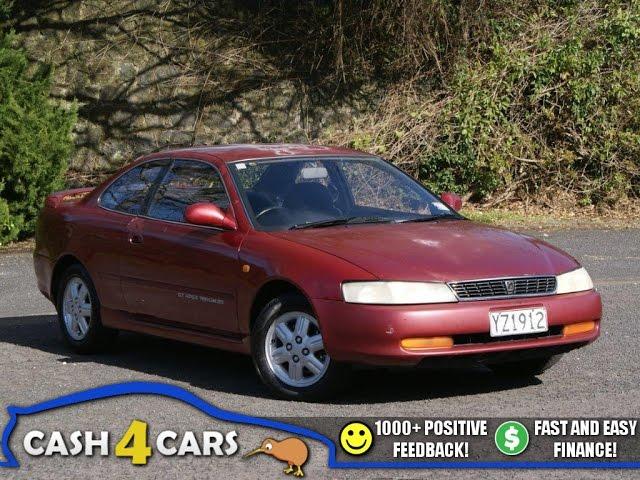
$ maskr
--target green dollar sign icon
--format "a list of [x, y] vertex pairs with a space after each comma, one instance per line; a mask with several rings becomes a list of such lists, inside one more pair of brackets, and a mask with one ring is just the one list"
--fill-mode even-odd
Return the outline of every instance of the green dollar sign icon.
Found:
[[520, 454], [527, 448], [529, 441], [529, 433], [524, 425], [515, 421], [508, 421], [501, 424], [497, 429], [495, 433], [495, 443], [497, 447], [503, 454], [511, 456]]

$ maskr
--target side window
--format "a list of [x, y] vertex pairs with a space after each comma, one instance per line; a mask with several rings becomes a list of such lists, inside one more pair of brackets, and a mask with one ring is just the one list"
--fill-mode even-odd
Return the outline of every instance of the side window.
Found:
[[228, 208], [229, 202], [221, 178], [212, 166], [202, 162], [182, 160], [176, 160], [156, 192], [151, 202], [147, 215], [154, 218], [179, 222], [184, 222], [184, 214], [186, 207], [192, 204], [202, 202], [210, 202], [221, 208]]
[[141, 165], [130, 170], [122, 175], [103, 192], [100, 198], [100, 205], [109, 209], [136, 215], [143, 213], [144, 205], [147, 195], [152, 185], [156, 181], [166, 165], [169, 164], [167, 160], [145, 162]]

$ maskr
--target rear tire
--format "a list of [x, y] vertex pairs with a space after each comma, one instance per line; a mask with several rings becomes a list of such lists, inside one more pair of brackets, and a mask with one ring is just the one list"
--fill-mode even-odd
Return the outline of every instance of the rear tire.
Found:
[[102, 325], [100, 315], [100, 303], [93, 283], [86, 269], [77, 263], [67, 268], [61, 276], [57, 291], [57, 304], [58, 318], [63, 337], [72, 349], [80, 354], [93, 353], [105, 350], [113, 344], [117, 335], [117, 330], [107, 328]]
[[265, 306], [256, 320], [251, 335], [252, 357], [258, 374], [265, 385], [278, 397], [293, 400], [315, 401], [328, 398], [342, 387], [345, 383], [348, 371], [347, 366], [331, 360], [325, 350], [318, 322], [305, 298], [295, 294], [285, 294], [274, 299]]
[[494, 373], [498, 375], [511, 377], [522, 376], [534, 376], [539, 375], [549, 369], [559, 361], [562, 355], [553, 355], [555, 356], [550, 356], [514, 362], [490, 365], [490, 367]]

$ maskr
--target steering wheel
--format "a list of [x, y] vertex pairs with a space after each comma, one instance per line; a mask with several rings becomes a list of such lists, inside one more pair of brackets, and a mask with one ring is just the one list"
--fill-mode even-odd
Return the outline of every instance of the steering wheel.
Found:
[[335, 203], [338, 199], [340, 195], [338, 188], [332, 183], [327, 184], [327, 189], [328, 189], [331, 196], [332, 201]]
[[257, 220], [262, 216], [270, 212], [278, 210], [284, 210], [284, 207], [276, 205], [274, 206], [270, 206], [266, 208], [261, 211], [255, 216], [256, 220]]
[[340, 215], [344, 215], [342, 208], [338, 207], [336, 204], [338, 200], [340, 197], [340, 193], [337, 187], [332, 183], [328, 183], [327, 188], [331, 196], [332, 202], [332, 207], [338, 211]]

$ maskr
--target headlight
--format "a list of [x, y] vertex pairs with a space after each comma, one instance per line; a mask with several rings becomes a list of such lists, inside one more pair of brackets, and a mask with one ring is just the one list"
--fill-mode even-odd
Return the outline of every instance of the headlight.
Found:
[[366, 282], [347, 282], [342, 285], [344, 300], [349, 303], [372, 304], [420, 304], [457, 302], [457, 298], [451, 289], [445, 283], [399, 282], [370, 281]]
[[560, 294], [590, 290], [594, 288], [592, 280], [587, 271], [583, 268], [578, 268], [578, 269], [556, 276], [557, 282], [556, 294]]

